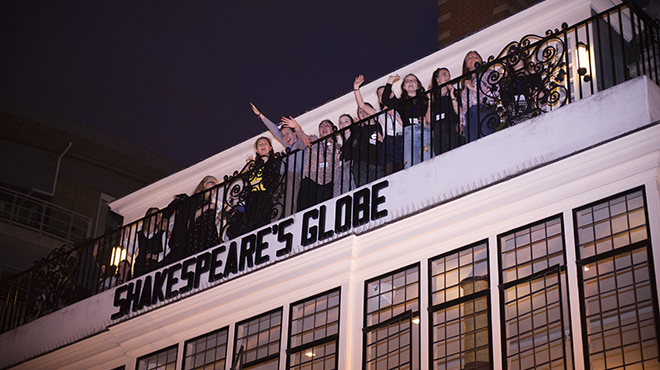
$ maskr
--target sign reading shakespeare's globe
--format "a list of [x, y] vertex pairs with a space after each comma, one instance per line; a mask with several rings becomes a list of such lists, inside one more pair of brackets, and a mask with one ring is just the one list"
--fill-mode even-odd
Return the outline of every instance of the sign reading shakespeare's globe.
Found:
[[158, 303], [165, 302], [212, 287], [250, 272], [297, 255], [317, 245], [321, 245], [323, 241], [349, 232], [354, 228], [387, 216], [389, 211], [385, 208], [386, 197], [379, 193], [390, 184], [385, 180], [341, 197], [332, 202], [312, 208], [208, 250], [162, 269], [129, 282], [116, 288], [112, 305], [119, 310], [112, 314], [111, 319], [115, 320], [139, 311], [155, 307]]

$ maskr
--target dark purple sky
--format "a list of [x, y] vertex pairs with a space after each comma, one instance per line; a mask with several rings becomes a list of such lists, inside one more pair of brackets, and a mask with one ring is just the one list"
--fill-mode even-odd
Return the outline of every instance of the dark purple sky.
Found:
[[3, 0], [0, 6], [0, 95], [37, 106], [108, 131], [186, 166], [191, 165], [263, 131], [264, 127], [251, 111], [248, 102], [253, 102], [274, 121], [283, 115], [298, 115], [350, 91], [354, 77], [363, 73], [368, 82], [435, 51], [437, 42], [437, 1], [426, 0], [240, 1], [80, 1], [74, 2]]

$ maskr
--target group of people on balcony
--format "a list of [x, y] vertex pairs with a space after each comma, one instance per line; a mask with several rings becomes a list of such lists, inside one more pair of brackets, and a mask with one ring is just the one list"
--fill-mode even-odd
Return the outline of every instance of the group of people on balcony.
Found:
[[429, 159], [502, 128], [503, 108], [511, 116], [524, 116], [518, 105], [527, 104], [528, 96], [544, 94], [540, 76], [526, 72], [525, 60], [516, 53], [511, 53], [511, 61], [505, 65], [506, 71], [480, 67], [485, 63], [477, 51], [469, 51], [463, 60], [463, 75], [458, 83], [452, 81], [449, 68], [437, 68], [432, 75], [429, 92], [425, 90], [417, 76], [410, 74], [403, 77], [399, 97], [393, 92], [393, 83], [401, 78], [396, 74], [389, 77], [386, 84], [377, 89], [379, 109], [365, 102], [360, 90], [365, 78], [359, 75], [353, 82], [353, 92], [357, 107], [355, 119], [350, 113], [339, 116], [337, 125], [327, 118], [318, 124], [318, 134], [308, 135], [293, 117], [283, 117], [279, 126], [262, 114], [253, 103], [251, 107], [277, 141], [286, 149], [283, 153], [275, 153], [270, 137], [261, 136], [254, 143], [255, 155], [242, 170], [225, 179], [225, 188], [218, 188], [219, 181], [213, 176], [204, 177], [190, 196], [180, 193], [163, 212], [155, 208], [149, 208], [138, 232], [128, 231], [122, 243], [128, 251], [132, 275], [137, 276], [245, 233], [366, 184], [379, 178]]

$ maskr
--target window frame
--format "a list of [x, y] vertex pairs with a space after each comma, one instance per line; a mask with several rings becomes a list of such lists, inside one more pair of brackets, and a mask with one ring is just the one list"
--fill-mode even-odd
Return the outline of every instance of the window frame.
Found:
[[[451, 307], [458, 306], [466, 302], [475, 300], [479, 298], [486, 297], [487, 307], [489, 350], [489, 363], [493, 365], [493, 344], [492, 319], [491, 282], [492, 280], [490, 268], [490, 246], [487, 238], [452, 250], [435, 256], [428, 259], [428, 335], [429, 369], [433, 366], [434, 361], [433, 352], [434, 341], [433, 340], [433, 331], [434, 327], [433, 318], [433, 314], [437, 311]], [[486, 257], [488, 285], [487, 289], [456, 298], [449, 301], [446, 300], [442, 303], [432, 305], [433, 300], [432, 281], [431, 281], [434, 276], [432, 272], [433, 262], [438, 259], [447, 257], [453, 254], [459, 254], [463, 251], [482, 245], [483, 243], [486, 247]]]
[[[312, 348], [319, 345], [335, 341], [335, 364], [334, 368], [337, 369], [339, 364], [338, 360], [339, 358], [339, 344], [341, 321], [341, 286], [339, 286], [300, 300], [294, 302], [289, 305], [288, 332], [287, 339], [286, 362], [286, 369], [291, 369], [290, 356], [295, 353], [301, 352], [309, 348]], [[338, 292], [339, 299], [338, 310], [337, 333], [305, 344], [302, 344], [293, 348], [291, 346], [291, 341], [293, 324], [292, 320], [293, 316], [293, 310], [294, 306], [305, 303], [305, 302], [316, 299], [325, 295], [328, 295], [335, 292]]]
[[[589, 349], [589, 337], [586, 316], [586, 304], [582, 303], [585, 302], [584, 279], [584, 266], [628, 253], [641, 248], [646, 248], [647, 261], [649, 270], [649, 281], [651, 289], [652, 304], [655, 324], [656, 342], [660, 351], [660, 312], [655, 268], [654, 263], [651, 230], [651, 226], [649, 222], [648, 204], [645, 187], [646, 186], [642, 185], [583, 205], [572, 209], [573, 218], [574, 238], [577, 272], [578, 296], [581, 302], [580, 307], [580, 320], [582, 351], [582, 358], [585, 369], [590, 369], [591, 365]], [[579, 237], [578, 212], [621, 197], [633, 194], [640, 190], [644, 205], [644, 214], [647, 233], [647, 239], [631, 243], [622, 247], [613, 248], [600, 254], [596, 252], [591, 256], [584, 258], [581, 257], [581, 247]], [[660, 362], [660, 354], [658, 354], [658, 359]], [[618, 270], [614, 269], [613, 272]]]
[[[282, 341], [283, 311], [283, 307], [281, 306], [271, 310], [251, 317], [235, 323], [234, 326], [235, 331], [234, 334], [232, 363], [232, 367], [235, 366], [234, 362], [240, 362], [242, 368], [255, 366], [264, 363], [277, 359], [279, 368], [280, 359], [282, 352]], [[243, 362], [243, 359], [239, 358], [237, 360], [237, 354], [239, 353], [238, 340], [238, 332], [239, 326], [248, 322], [259, 319], [265, 316], [274, 314], [274, 313], [280, 312], [280, 333], [278, 341], [279, 342], [278, 351], [276, 354], [271, 354], [259, 359], [249, 362]], [[243, 355], [248, 349], [243, 348]]]
[[167, 347], [160, 350], [155, 351], [145, 355], [141, 356], [136, 359], [136, 364], [135, 369], [138, 370], [140, 369], [139, 365], [141, 360], [143, 360], [147, 358], [162, 353], [160, 352], [165, 352], [165, 353], [173, 349], [176, 349], [176, 357], [174, 362], [175, 366], [175, 370], [178, 362], [178, 356], [179, 352], [178, 349], [179, 343], [176, 343], [172, 345]]
[[[572, 328], [572, 318], [570, 312], [570, 287], [567, 267], [566, 240], [566, 233], [563, 213], [558, 213], [539, 220], [527, 223], [519, 227], [497, 234], [497, 251], [498, 255], [497, 264], [498, 268], [497, 273], [499, 283], [498, 287], [500, 315], [500, 337], [501, 343], [502, 369], [508, 369], [506, 314], [506, 290], [517, 285], [531, 282], [536, 279], [556, 273], [558, 280], [561, 326], [562, 324], [561, 336], [563, 344], [562, 349], [565, 370], [575, 369], [575, 358], [573, 346], [575, 340]], [[552, 265], [536, 272], [532, 271], [529, 275], [509, 281], [504, 282], [504, 271], [502, 258], [504, 249], [502, 238], [550, 221], [558, 218], [561, 230], [562, 256], [562, 265]], [[571, 338], [571, 343], [568, 354], [565, 342], [567, 337]], [[533, 266], [534, 258], [530, 250], [530, 262]], [[562, 307], [565, 300], [566, 307]], [[565, 278], [562, 282], [562, 273]], [[548, 344], [552, 341], [548, 338]], [[530, 245], [533, 243], [530, 238]], [[565, 294], [561, 289], [565, 289]], [[565, 331], [569, 331], [568, 336]]]
[[[413, 356], [416, 356], [421, 363], [421, 328], [418, 329], [417, 337], [417, 345], [416, 352], [413, 346], [414, 335], [413, 330], [413, 325], [419, 325], [413, 323], [414, 317], [420, 317], [421, 313], [421, 262], [416, 262], [377, 276], [364, 281], [363, 312], [362, 341], [362, 354], [361, 369], [367, 370], [367, 341], [369, 332], [384, 326], [387, 326], [397, 321], [401, 322], [401, 319], [410, 318], [410, 345], [411, 349], [410, 354], [410, 368], [413, 369]], [[417, 267], [417, 305], [418, 303], [417, 311], [407, 310], [391, 317], [381, 322], [367, 326], [368, 320], [368, 303], [369, 295], [368, 288], [370, 283], [389, 276], [393, 276], [399, 273]]]
[[185, 341], [183, 345], [183, 355], [181, 367], [184, 370], [191, 370], [185, 367], [186, 362], [186, 358], [188, 354], [187, 351], [187, 347], [188, 343], [198, 340], [211, 335], [216, 334], [226, 329], [227, 341], [225, 344], [225, 370], [230, 361], [229, 360], [227, 351], [229, 346], [229, 325], [223, 327], [201, 335]]

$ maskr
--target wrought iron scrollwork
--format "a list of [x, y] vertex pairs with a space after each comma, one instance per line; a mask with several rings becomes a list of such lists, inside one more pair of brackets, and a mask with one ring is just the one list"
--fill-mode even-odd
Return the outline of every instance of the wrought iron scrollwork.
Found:
[[67, 306], [85, 297], [81, 296], [77, 292], [77, 284], [76, 277], [79, 271], [80, 253], [79, 248], [75, 248], [68, 245], [64, 245], [54, 250], [46, 257], [36, 262], [34, 268], [30, 286], [31, 299], [28, 303], [25, 317], [25, 321], [28, 322]]
[[482, 81], [480, 91], [484, 105], [497, 113], [496, 117], [486, 117], [484, 123], [492, 130], [499, 129], [516, 124], [528, 119], [553, 110], [566, 104], [568, 97], [567, 89], [565, 56], [566, 50], [564, 42], [558, 35], [558, 30], [553, 31], [548, 30], [545, 36], [527, 35], [520, 40], [509, 43], [497, 56], [490, 56], [485, 67], [487, 68], [482, 74]]
[[282, 163], [287, 160], [281, 153], [275, 153], [265, 161], [260, 158], [248, 161], [240, 171], [235, 171], [231, 177], [225, 176], [226, 189], [224, 198], [223, 219], [221, 234], [223, 240], [228, 240], [276, 220], [282, 217], [286, 200], [285, 195], [285, 174]]

